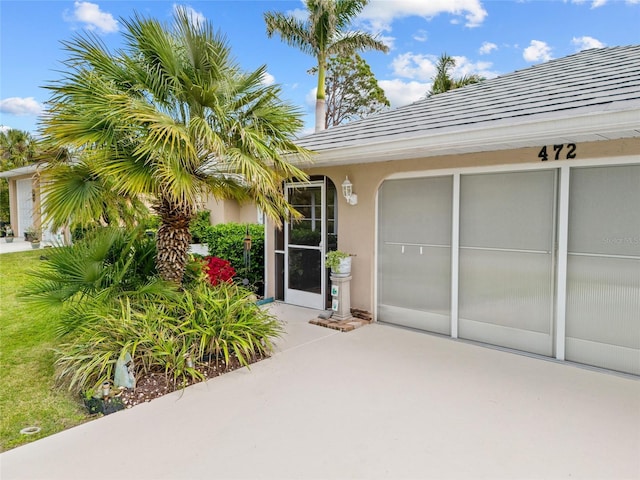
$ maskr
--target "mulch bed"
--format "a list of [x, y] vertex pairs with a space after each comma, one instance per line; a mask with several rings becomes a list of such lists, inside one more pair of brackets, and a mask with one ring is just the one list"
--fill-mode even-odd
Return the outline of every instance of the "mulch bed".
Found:
[[[114, 399], [125, 408], [131, 408], [142, 403], [148, 402], [154, 399], [196, 383], [200, 383], [200, 379], [191, 379], [185, 384], [180, 383], [176, 384], [163, 373], [151, 373], [140, 375], [136, 378], [136, 385], [134, 389], [124, 389], [115, 395]], [[243, 367], [236, 357], [231, 357], [228, 365], [221, 361], [214, 361], [198, 363], [195, 368], [205, 377], [205, 381]], [[249, 360], [250, 365], [268, 357], [261, 356]]]

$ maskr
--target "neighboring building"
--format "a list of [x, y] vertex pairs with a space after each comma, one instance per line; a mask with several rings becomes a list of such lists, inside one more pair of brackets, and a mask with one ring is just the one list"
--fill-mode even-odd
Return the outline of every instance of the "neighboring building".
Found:
[[[0, 173], [0, 178], [6, 178], [8, 181], [9, 191], [10, 221], [11, 227], [15, 235], [19, 237], [25, 235], [25, 230], [30, 229], [41, 230], [41, 211], [40, 178], [36, 164], [29, 165]], [[50, 232], [44, 231], [42, 240], [45, 240], [44, 235], [50, 236]]]
[[[589, 50], [429, 98], [401, 108], [305, 137], [298, 144], [317, 152], [307, 169], [312, 182], [285, 186], [291, 203], [306, 217], [282, 230], [267, 228], [267, 294], [290, 303], [317, 308], [329, 308], [329, 278], [322, 261], [327, 250], [337, 248], [353, 254], [351, 306], [372, 312], [377, 321], [640, 375], [640, 45]], [[352, 183], [358, 204], [349, 206], [340, 190], [346, 176]]]
[[[8, 179], [9, 192], [11, 227], [17, 237], [24, 236], [25, 230], [31, 228], [41, 232], [42, 236], [42, 242], [46, 245], [56, 245], [61, 243], [64, 239], [69, 240], [68, 233], [64, 236], [62, 232], [51, 232], [43, 222], [42, 208], [43, 196], [41, 189], [42, 183], [41, 173], [37, 165], [33, 164], [8, 171], [0, 172], [0, 178]], [[218, 201], [211, 197], [203, 203], [203, 207], [211, 212], [211, 223], [215, 224], [232, 222], [241, 223], [262, 223], [262, 218], [256, 206], [251, 203], [241, 204], [234, 200]]]

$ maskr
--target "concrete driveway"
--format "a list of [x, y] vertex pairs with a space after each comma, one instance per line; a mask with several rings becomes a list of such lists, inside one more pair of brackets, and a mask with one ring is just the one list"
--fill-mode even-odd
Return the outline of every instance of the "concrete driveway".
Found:
[[307, 324], [315, 311], [275, 303], [271, 309], [287, 321], [289, 334], [280, 344], [280, 353], [255, 365], [128, 410], [114, 414], [1, 454], [1, 479], [232, 479], [465, 478], [640, 478], [640, 382], [632, 378], [541, 360], [374, 323], [346, 334]]

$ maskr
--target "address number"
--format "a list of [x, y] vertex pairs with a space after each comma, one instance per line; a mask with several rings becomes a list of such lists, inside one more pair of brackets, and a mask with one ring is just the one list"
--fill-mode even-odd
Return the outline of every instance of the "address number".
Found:
[[548, 154], [547, 146], [543, 146], [539, 152], [538, 156], [542, 161], [546, 161], [549, 159], [549, 155], [554, 155], [554, 160], [567, 159], [572, 159], [576, 158], [576, 144], [572, 143], [566, 145], [562, 144], [557, 145], [553, 145], [553, 152]]

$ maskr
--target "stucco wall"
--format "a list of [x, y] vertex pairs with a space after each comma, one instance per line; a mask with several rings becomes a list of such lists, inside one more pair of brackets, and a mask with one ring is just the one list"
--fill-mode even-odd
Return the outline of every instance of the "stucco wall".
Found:
[[251, 203], [247, 203], [241, 204], [235, 200], [217, 200], [213, 198], [209, 198], [205, 205], [206, 209], [211, 210], [210, 218], [213, 225], [232, 222], [237, 223], [257, 223], [257, 210], [255, 204]]
[[[376, 215], [375, 211], [377, 191], [384, 179], [396, 173], [404, 172], [457, 169], [501, 165], [538, 164], [542, 163], [538, 155], [541, 147], [470, 154], [429, 157], [398, 161], [350, 165], [346, 166], [307, 168], [309, 175], [327, 175], [338, 188], [347, 175], [353, 185], [353, 190], [358, 196], [358, 204], [354, 206], [348, 205], [342, 195], [339, 196], [338, 211], [338, 249], [353, 253], [351, 296], [351, 306], [373, 312], [374, 308], [374, 266]], [[621, 140], [577, 144], [576, 160], [597, 159], [618, 156], [640, 156], [640, 139], [625, 139]], [[268, 228], [268, 278], [273, 280], [273, 228]], [[273, 281], [270, 281], [268, 294], [273, 295]], [[552, 154], [550, 160], [543, 163], [550, 167], [554, 162]]]

